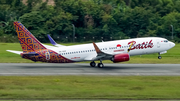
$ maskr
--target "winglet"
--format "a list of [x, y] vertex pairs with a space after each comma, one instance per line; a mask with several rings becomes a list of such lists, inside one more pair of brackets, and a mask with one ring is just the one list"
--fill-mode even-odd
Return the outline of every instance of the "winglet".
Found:
[[93, 41], [93, 43], [94, 47], [97, 53], [97, 54], [102, 53], [103, 53]]
[[57, 45], [57, 44], [52, 38], [49, 34], [47, 35], [52, 45]]

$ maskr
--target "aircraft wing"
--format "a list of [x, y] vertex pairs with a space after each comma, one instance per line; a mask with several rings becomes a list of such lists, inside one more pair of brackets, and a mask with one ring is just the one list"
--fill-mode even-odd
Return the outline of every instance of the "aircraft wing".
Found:
[[95, 53], [88, 56], [83, 60], [90, 61], [94, 61], [107, 57], [112, 57], [113, 55], [114, 54], [110, 54], [102, 52], [94, 42], [93, 43], [93, 44], [97, 54], [95, 54]]
[[111, 57], [115, 54], [110, 54], [102, 52], [94, 42], [93, 43], [93, 44], [97, 54], [96, 56], [92, 56], [94, 57], [90, 60], [95, 60], [93, 61], [97, 60], [107, 57]]
[[110, 54], [102, 52], [94, 42], [93, 43], [93, 44], [97, 54], [97, 56], [113, 56], [113, 54]]
[[59, 47], [65, 46], [63, 45], [57, 44], [50, 35], [47, 35], [52, 45]]
[[[93, 43], [93, 44], [97, 54], [98, 55], [91, 59], [93, 60], [97, 60], [105, 58], [109, 58], [115, 55], [116, 54], [110, 54], [102, 52], [94, 42]], [[133, 43], [132, 42], [128, 50], [127, 49], [128, 54], [131, 49]]]
[[11, 52], [16, 54], [20, 54], [19, 55], [24, 52], [20, 51], [17, 51], [11, 50], [7, 50], [5, 51]]

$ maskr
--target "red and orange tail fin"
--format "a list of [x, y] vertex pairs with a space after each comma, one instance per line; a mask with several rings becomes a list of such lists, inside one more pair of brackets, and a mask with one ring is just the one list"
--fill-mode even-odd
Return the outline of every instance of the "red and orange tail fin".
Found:
[[18, 38], [20, 42], [23, 52], [30, 52], [39, 51], [45, 49], [46, 49], [46, 47], [42, 45], [42, 43], [37, 40], [29, 30], [28, 32], [28, 28], [27, 30], [24, 25], [17, 21], [18, 22], [14, 22], [14, 26], [18, 36]]

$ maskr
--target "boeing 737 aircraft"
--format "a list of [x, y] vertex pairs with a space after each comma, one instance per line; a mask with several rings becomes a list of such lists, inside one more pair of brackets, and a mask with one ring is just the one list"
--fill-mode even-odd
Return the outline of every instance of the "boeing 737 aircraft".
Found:
[[166, 53], [167, 51], [176, 45], [172, 42], [171, 42], [164, 38], [155, 37], [139, 38], [129, 39], [123, 40], [111, 41], [95, 43], [84, 44], [80, 45], [66, 46], [61, 46], [63, 45], [57, 46], [48, 46], [43, 44], [36, 39], [20, 22], [14, 22], [15, 29], [17, 33], [20, 44], [22, 48], [22, 51], [18, 51], [8, 50], [7, 51], [15, 53], [21, 55], [22, 58], [29, 59], [36, 62], [37, 61], [45, 62], [50, 63], [70, 63], [84, 61], [91, 61], [90, 66], [95, 67], [96, 65], [97, 64], [93, 61], [99, 60], [98, 67], [100, 68], [104, 67], [102, 60], [110, 60], [114, 62], [114, 63], [128, 61], [130, 60], [130, 56], [148, 54], [155, 53], [159, 53], [158, 59], [162, 59], [161, 58], [160, 54]]

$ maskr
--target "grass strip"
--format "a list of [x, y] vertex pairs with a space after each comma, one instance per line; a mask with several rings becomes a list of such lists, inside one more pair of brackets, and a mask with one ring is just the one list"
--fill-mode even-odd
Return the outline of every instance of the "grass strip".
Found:
[[38, 99], [42, 100], [55, 99], [113, 99], [126, 99], [131, 100], [129, 99], [136, 100], [140, 99], [144, 100], [153, 99], [159, 100], [174, 99], [180, 99], [180, 77], [178, 76], [0, 76], [0, 99], [13, 99], [17, 100], [26, 99]]

